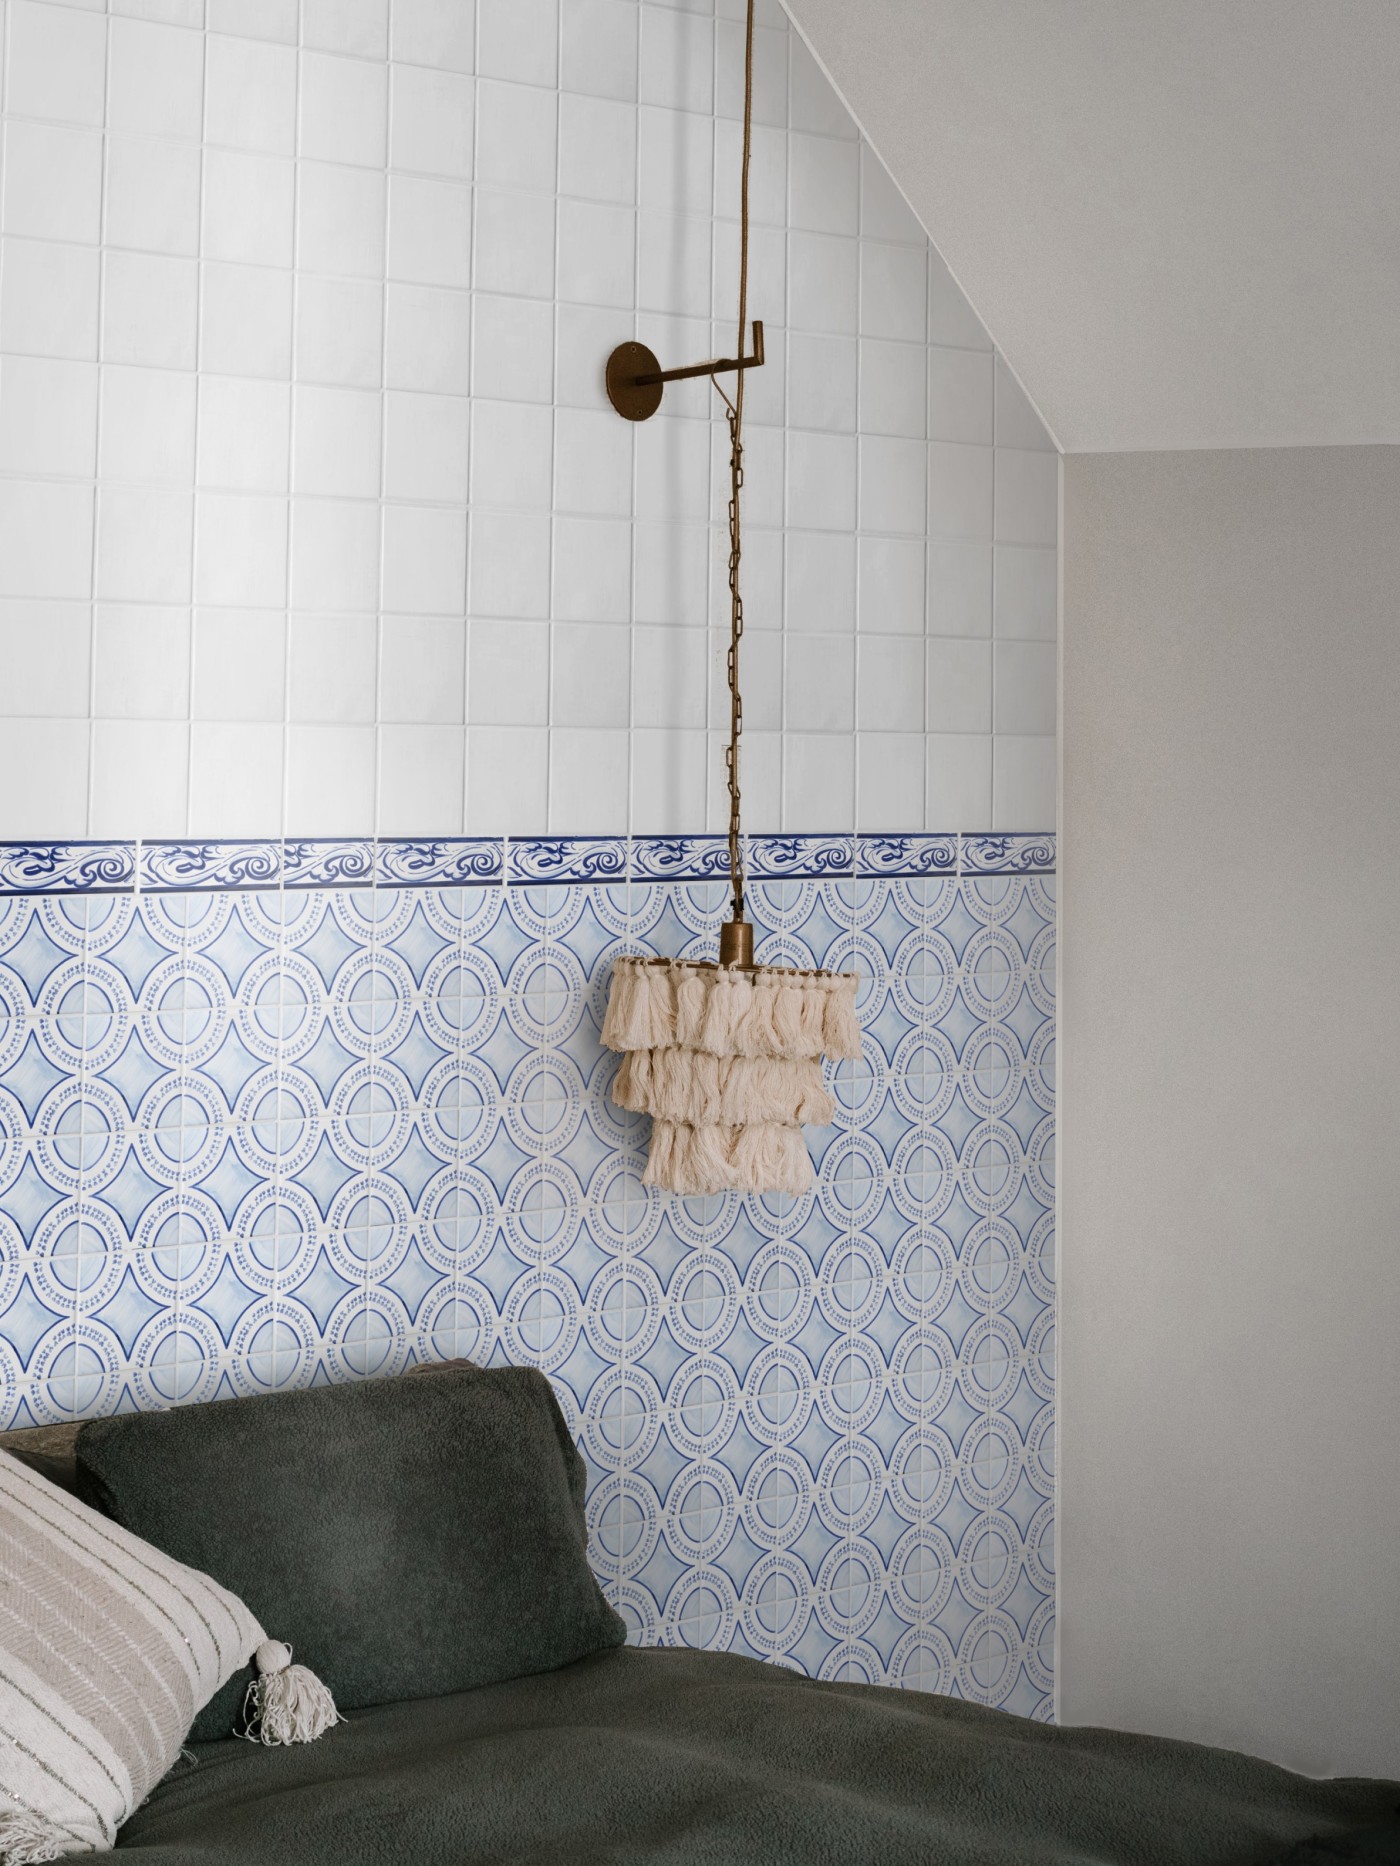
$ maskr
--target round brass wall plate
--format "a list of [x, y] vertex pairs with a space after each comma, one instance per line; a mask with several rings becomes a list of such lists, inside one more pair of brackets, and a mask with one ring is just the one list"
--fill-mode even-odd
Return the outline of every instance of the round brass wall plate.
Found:
[[642, 421], [654, 414], [661, 404], [663, 386], [660, 382], [638, 384], [637, 376], [660, 373], [660, 365], [656, 356], [647, 346], [635, 341], [628, 341], [617, 346], [608, 358], [605, 381], [609, 400], [620, 415], [631, 421]]

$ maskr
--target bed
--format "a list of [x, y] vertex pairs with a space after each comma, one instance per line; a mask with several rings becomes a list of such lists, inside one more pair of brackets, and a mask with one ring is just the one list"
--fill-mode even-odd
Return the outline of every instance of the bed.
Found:
[[[536, 1677], [356, 1713], [325, 1741], [275, 1751], [232, 1740], [196, 1746], [123, 1830], [119, 1847], [135, 1866], [362, 1866], [496, 1866], [500, 1862], [665, 1862], [667, 1866], [1026, 1866], [1032, 1862], [1167, 1866], [1258, 1866], [1284, 1858], [1299, 1842], [1382, 1825], [1400, 1802], [1393, 1784], [1313, 1781], [1226, 1751], [1099, 1730], [1058, 1729], [946, 1698], [869, 1686], [818, 1683], [771, 1665], [720, 1653], [620, 1648]], [[1315, 1858], [1400, 1858], [1400, 1827], [1388, 1853], [1316, 1853]]]
[[[137, 1866], [495, 1866], [499, 1862], [664, 1862], [666, 1866], [984, 1866], [1323, 1866], [1323, 1862], [1400, 1860], [1400, 1784], [1365, 1780], [1316, 1781], [1225, 1750], [1112, 1731], [1048, 1726], [950, 1698], [862, 1685], [820, 1682], [739, 1655], [607, 1644], [549, 1668], [550, 1650], [516, 1641], [487, 1664], [498, 1676], [463, 1690], [432, 1689], [446, 1678], [472, 1677], [487, 1627], [532, 1617], [547, 1629], [561, 1590], [535, 1558], [549, 1519], [528, 1516], [543, 1481], [481, 1508], [470, 1544], [445, 1545], [434, 1569], [435, 1525], [469, 1507], [452, 1483], [473, 1484], [496, 1456], [512, 1461], [530, 1436], [511, 1413], [495, 1447], [469, 1422], [447, 1478], [439, 1447], [448, 1421], [500, 1390], [553, 1410], [530, 1458], [543, 1471], [562, 1422], [543, 1378], [470, 1373], [287, 1397], [287, 1405], [241, 1400], [87, 1428], [87, 1489], [118, 1519], [239, 1591], [268, 1626], [292, 1624], [334, 1683], [347, 1719], [316, 1742], [274, 1749], [227, 1736], [193, 1742], [121, 1829], [116, 1847]], [[73, 1435], [0, 1439], [57, 1482], [72, 1483]], [[564, 1488], [547, 1509], [582, 1521], [582, 1467], [571, 1441], [563, 1445]], [[211, 1700], [193, 1736], [228, 1728], [231, 1711]], [[600, 1644], [570, 1620], [564, 1652]], [[374, 1521], [377, 1537], [345, 1537], [345, 1523]], [[463, 1563], [477, 1564], [467, 1599], [461, 1598]], [[458, 1591], [445, 1613], [439, 1597], [446, 1577]], [[506, 1525], [494, 1546], [486, 1519]]]

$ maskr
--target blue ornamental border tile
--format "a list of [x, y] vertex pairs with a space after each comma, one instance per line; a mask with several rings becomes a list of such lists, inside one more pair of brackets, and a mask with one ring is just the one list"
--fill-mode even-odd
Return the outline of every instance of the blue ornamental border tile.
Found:
[[747, 848], [747, 871], [753, 879], [814, 879], [851, 876], [855, 871], [856, 837], [852, 834], [835, 835], [769, 835], [749, 838]]
[[372, 837], [322, 840], [286, 841], [283, 846], [283, 887], [312, 889], [373, 886], [374, 873], [374, 842]]
[[136, 843], [124, 841], [78, 841], [70, 842], [0, 842], [0, 896], [11, 895], [90, 893], [122, 893], [134, 891], [136, 872]]
[[498, 838], [454, 838], [437, 840], [380, 840], [374, 847], [374, 870], [376, 885], [406, 887], [499, 886], [505, 875], [504, 843]]
[[547, 837], [509, 840], [506, 845], [506, 881], [513, 885], [530, 886], [624, 882], [628, 879], [629, 846], [627, 837]]
[[1056, 866], [1056, 838], [1053, 832], [1034, 834], [964, 834], [962, 838], [961, 869], [964, 874], [973, 875], [1053, 873]]
[[[676, 882], [728, 879], [728, 840], [721, 835], [620, 837], [243, 840], [0, 842], [0, 896], [149, 891], [163, 893], [317, 888], [527, 886]], [[1050, 874], [1056, 869], [1055, 834], [915, 834], [770, 835], [746, 839], [746, 870], [753, 880]]]
[[860, 877], [906, 877], [951, 876], [958, 872], [959, 838], [956, 834], [934, 834], [858, 836], [856, 842], [856, 874]]
[[169, 841], [141, 842], [138, 854], [138, 887], [144, 892], [169, 892], [275, 890], [281, 883], [283, 846], [279, 840], [231, 841]]
[[631, 844], [630, 875], [633, 880], [644, 882], [729, 880], [729, 856], [727, 835], [668, 836], [652, 835], [633, 839]]

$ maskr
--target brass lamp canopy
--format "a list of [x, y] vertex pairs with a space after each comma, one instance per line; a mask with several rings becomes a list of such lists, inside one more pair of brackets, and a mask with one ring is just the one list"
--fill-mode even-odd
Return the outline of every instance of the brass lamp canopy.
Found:
[[727, 967], [737, 967], [750, 970], [754, 967], [754, 929], [751, 923], [741, 919], [732, 919], [721, 924], [719, 931], [719, 965]]

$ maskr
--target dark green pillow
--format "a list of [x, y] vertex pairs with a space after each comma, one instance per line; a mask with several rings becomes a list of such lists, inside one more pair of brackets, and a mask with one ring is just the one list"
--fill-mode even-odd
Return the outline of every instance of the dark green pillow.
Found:
[[[625, 1625], [606, 1603], [586, 1562], [585, 1468], [547, 1380], [535, 1369], [458, 1369], [421, 1379], [403, 1377], [110, 1418], [85, 1424], [77, 1440], [78, 1492], [132, 1532], [227, 1586], [332, 1689], [340, 1709], [439, 1695], [549, 1670], [624, 1641]], [[238, 1678], [210, 1701], [191, 1730], [195, 1740], [229, 1734], [247, 1678]]]

